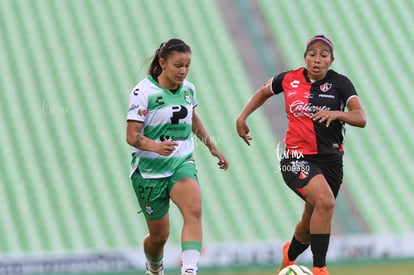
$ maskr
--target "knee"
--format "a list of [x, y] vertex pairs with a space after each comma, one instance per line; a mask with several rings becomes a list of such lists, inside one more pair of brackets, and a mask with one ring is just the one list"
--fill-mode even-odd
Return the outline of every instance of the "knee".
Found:
[[190, 221], [201, 221], [202, 213], [202, 207], [201, 198], [198, 196], [192, 196], [188, 197], [185, 203], [181, 204], [181, 210], [184, 220]]
[[184, 219], [189, 220], [193, 220], [197, 221], [199, 220], [201, 221], [202, 214], [202, 210], [201, 205], [194, 205], [190, 207], [184, 212]]
[[166, 229], [166, 228], [162, 230], [157, 232], [153, 232], [149, 234], [148, 233], [148, 238], [151, 242], [151, 243], [159, 245], [163, 245], [167, 242], [169, 235], [169, 229]]
[[332, 197], [324, 197], [317, 201], [316, 202], [314, 206], [316, 211], [321, 211], [328, 214], [333, 214], [335, 206], [335, 199]]

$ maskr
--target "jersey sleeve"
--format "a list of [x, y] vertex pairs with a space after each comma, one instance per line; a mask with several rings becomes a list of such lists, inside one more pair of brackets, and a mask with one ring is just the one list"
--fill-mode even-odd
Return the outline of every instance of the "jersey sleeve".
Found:
[[196, 90], [194, 86], [193, 87], [193, 102], [192, 100], [193, 108], [194, 108], [198, 105], [197, 96]]
[[280, 93], [283, 92], [282, 83], [284, 78], [287, 73], [288, 72], [283, 72], [273, 77], [270, 87], [273, 94], [275, 94], [275, 95]]
[[358, 95], [358, 94], [355, 87], [351, 81], [350, 79], [345, 76], [341, 76], [343, 77], [341, 86], [340, 91], [341, 100], [345, 107], [347, 105], [349, 101], [352, 97], [357, 97]]
[[127, 115], [127, 121], [131, 121], [144, 122], [146, 114], [147, 114], [148, 103], [148, 99], [145, 93], [139, 91], [139, 88], [135, 88], [131, 93], [129, 97], [129, 107]]

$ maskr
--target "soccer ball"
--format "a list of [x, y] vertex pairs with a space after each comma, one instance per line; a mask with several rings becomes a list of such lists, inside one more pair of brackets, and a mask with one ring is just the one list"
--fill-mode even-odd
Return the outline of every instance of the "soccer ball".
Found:
[[282, 269], [278, 274], [279, 275], [312, 275], [312, 273], [307, 267], [300, 265], [291, 265]]

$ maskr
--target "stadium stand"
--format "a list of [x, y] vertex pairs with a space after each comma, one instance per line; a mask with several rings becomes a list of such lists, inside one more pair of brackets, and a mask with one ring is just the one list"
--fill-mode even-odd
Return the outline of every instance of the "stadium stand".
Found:
[[[232, 166], [228, 172], [217, 170], [215, 159], [197, 142], [196, 157], [204, 198], [205, 242], [237, 241], [250, 239], [265, 240], [288, 235], [295, 219], [292, 215], [299, 207], [288, 198], [296, 198], [284, 186], [278, 173], [276, 150], [277, 144], [262, 112], [255, 113], [255, 120], [264, 122], [250, 125], [256, 142], [249, 148], [236, 136], [234, 120], [253, 90], [214, 2], [204, 1], [200, 3], [163, 1], [163, 9], [158, 8], [154, 1], [78, 1], [2, 1], [0, 21], [3, 27], [0, 44], [4, 57], [1, 65], [3, 98], [0, 104], [2, 135], [2, 169], [0, 191], [3, 230], [0, 245], [4, 253], [49, 252], [140, 247], [142, 238], [146, 233], [143, 217], [136, 214], [137, 206], [128, 178], [130, 157], [129, 148], [125, 141], [125, 120], [128, 94], [138, 80], [144, 77], [148, 59], [161, 42], [173, 37], [180, 37], [193, 47], [193, 63], [189, 78], [198, 88], [199, 106], [197, 110], [210, 133], [228, 157]], [[179, 244], [181, 222], [177, 210], [172, 208], [171, 243]], [[277, 226], [276, 221], [283, 221], [285, 226]], [[172, 20], [172, 14], [181, 14]]]
[[[193, 48], [193, 59], [188, 79], [196, 84], [199, 103], [197, 110], [209, 131], [232, 164], [227, 172], [217, 170], [216, 161], [198, 141], [195, 153], [203, 195], [205, 244], [256, 240], [263, 241], [289, 238], [299, 214], [300, 200], [283, 184], [278, 168], [276, 150], [282, 141], [276, 139], [267, 117], [261, 109], [252, 115], [251, 127], [254, 143], [249, 148], [237, 136], [235, 129], [236, 116], [255, 89], [241, 62], [216, 3], [212, 1], [161, 0], [157, 1], [88, 1], [16, 0], [0, 2], [0, 49], [3, 54], [0, 69], [1, 76], [0, 127], [1, 131], [0, 218], [1, 225], [0, 248], [4, 255], [35, 253], [139, 248], [146, 229], [142, 215], [137, 215], [137, 204], [128, 179], [130, 152], [125, 140], [125, 120], [129, 91], [145, 74], [149, 58], [162, 41], [175, 37], [184, 39]], [[410, 118], [410, 81], [414, 72], [408, 61], [414, 59], [412, 48], [413, 4], [409, 1], [322, 1], [309, 5], [306, 1], [280, 1], [260, 0], [259, 4], [272, 31], [275, 43], [285, 58], [283, 63], [293, 67], [302, 65], [303, 46], [307, 38], [318, 33], [326, 33], [337, 45], [335, 69], [346, 74], [355, 82], [367, 111], [369, 122], [365, 130], [349, 128], [346, 150], [346, 187], [355, 205], [374, 234], [414, 232], [412, 174], [414, 145], [412, 139], [414, 132]], [[179, 245], [181, 222], [177, 209], [171, 208], [171, 244]]]

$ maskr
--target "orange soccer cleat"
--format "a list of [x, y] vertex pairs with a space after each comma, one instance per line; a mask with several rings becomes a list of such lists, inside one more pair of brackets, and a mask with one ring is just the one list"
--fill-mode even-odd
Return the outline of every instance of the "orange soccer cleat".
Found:
[[291, 261], [288, 256], [288, 252], [291, 242], [289, 241], [283, 245], [282, 252], [282, 261], [276, 273], [276, 275], [279, 274], [279, 273], [284, 267], [295, 264], [295, 260]]
[[317, 267], [313, 267], [312, 271], [313, 275], [329, 275], [329, 274], [326, 267], [321, 267], [323, 268]]

